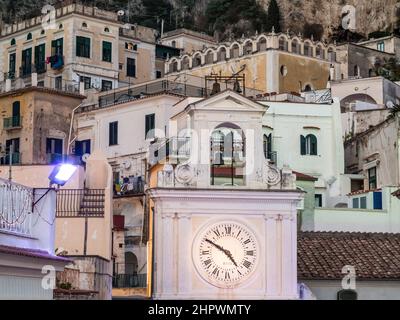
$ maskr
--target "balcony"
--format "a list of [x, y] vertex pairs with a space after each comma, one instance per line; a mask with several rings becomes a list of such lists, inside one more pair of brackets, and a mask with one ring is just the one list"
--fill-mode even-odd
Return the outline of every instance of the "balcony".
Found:
[[31, 76], [32, 72], [32, 67], [30, 66], [26, 66], [24, 67], [20, 67], [19, 71], [20, 78], [26, 78]]
[[6, 130], [20, 129], [22, 126], [22, 117], [20, 116], [14, 116], [12, 117], [4, 118], [3, 121], [3, 128]]
[[150, 163], [153, 164], [164, 161], [168, 160], [172, 163], [177, 163], [190, 157], [191, 149], [190, 143], [191, 139], [188, 137], [171, 137], [173, 138], [157, 141], [151, 145], [149, 150], [150, 154]]
[[129, 196], [140, 196], [144, 195], [144, 188], [145, 184], [143, 176], [132, 176], [130, 177], [125, 177], [123, 182], [121, 183], [115, 183], [114, 186], [114, 198]]
[[[21, 159], [20, 154], [21, 153], [12, 153], [11, 160], [11, 164], [20, 164]], [[0, 165], [9, 165], [10, 163], [10, 156], [11, 155], [7, 154], [4, 156], [0, 157]]]
[[136, 265], [129, 263], [121, 264], [123, 263], [114, 263], [114, 272], [113, 276], [112, 283], [113, 288], [145, 288], [147, 285], [147, 274], [139, 274], [134, 270], [138, 267]]
[[0, 179], [0, 206], [3, 210], [0, 214], [0, 232], [2, 231], [14, 233], [26, 236], [30, 236], [32, 227], [31, 223], [32, 213], [33, 193], [33, 189], [28, 188], [18, 184], [12, 183], [6, 180]]
[[47, 66], [45, 62], [44, 61], [36, 64], [35, 63], [34, 70], [37, 74], [39, 74], [46, 73], [47, 71]]
[[49, 60], [51, 68], [55, 70], [59, 70], [63, 68], [64, 66], [64, 61], [65, 59], [63, 55], [54, 55], [50, 57]]
[[56, 205], [56, 218], [73, 218], [96, 217], [104, 218], [105, 204], [105, 189], [61, 189], [57, 190]]

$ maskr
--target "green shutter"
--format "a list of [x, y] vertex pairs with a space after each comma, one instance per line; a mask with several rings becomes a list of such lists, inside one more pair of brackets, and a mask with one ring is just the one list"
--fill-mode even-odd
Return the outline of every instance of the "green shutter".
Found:
[[306, 139], [302, 134], [300, 137], [300, 147], [301, 155], [306, 155]]

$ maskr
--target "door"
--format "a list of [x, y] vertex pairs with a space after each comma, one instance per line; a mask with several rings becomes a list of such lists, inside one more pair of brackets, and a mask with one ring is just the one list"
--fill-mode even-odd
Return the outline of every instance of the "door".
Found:
[[31, 74], [32, 66], [32, 48], [28, 48], [30, 49], [23, 50], [22, 53], [22, 76], [25, 76]]
[[12, 106], [12, 126], [14, 127], [18, 127], [21, 125], [20, 120], [20, 103], [19, 101], [15, 101]]

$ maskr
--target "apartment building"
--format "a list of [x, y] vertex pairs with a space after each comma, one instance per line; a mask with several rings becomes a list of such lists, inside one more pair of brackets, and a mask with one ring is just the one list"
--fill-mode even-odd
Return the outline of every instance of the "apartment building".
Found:
[[124, 23], [115, 12], [101, 10], [95, 7], [85, 6], [74, 0], [49, 12], [50, 16], [54, 13], [54, 19], [47, 23], [42, 16], [36, 17], [9, 25], [3, 25], [1, 29], [0, 48], [0, 80], [3, 85], [1, 90], [6, 91], [6, 79], [10, 80], [9, 86], [18, 88], [28, 86], [32, 84], [31, 74], [36, 74], [38, 86], [43, 86], [57, 89], [66, 88], [78, 90], [80, 81], [84, 83], [85, 89], [93, 89], [97, 91], [107, 91], [118, 87], [120, 83], [133, 83], [155, 79], [155, 30], [136, 25]]

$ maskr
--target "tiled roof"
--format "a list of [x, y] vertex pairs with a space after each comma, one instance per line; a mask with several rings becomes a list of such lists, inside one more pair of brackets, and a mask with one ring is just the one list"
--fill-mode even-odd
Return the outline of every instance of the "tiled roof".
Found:
[[361, 280], [400, 280], [400, 234], [368, 233], [320, 232], [300, 232], [298, 236], [298, 278], [305, 280], [334, 280], [343, 279], [342, 268], [347, 265], [354, 266], [356, 273], [356, 279]]
[[71, 262], [72, 260], [67, 258], [54, 255], [51, 254], [44, 250], [25, 248], [14, 247], [10, 246], [0, 245], [0, 253], [10, 254], [24, 256], [34, 258], [39, 258], [57, 261]]
[[305, 181], [316, 181], [319, 179], [312, 176], [302, 173], [295, 171], [292, 172], [296, 175], [296, 179], [298, 180]]

